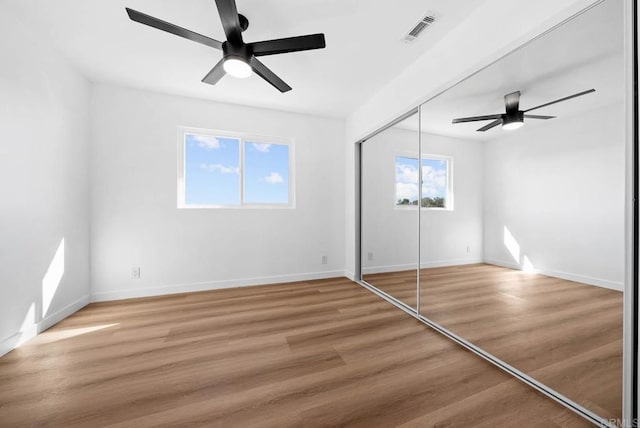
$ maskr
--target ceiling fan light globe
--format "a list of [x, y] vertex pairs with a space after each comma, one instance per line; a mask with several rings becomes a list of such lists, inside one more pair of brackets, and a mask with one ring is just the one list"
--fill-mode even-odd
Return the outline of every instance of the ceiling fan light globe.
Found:
[[244, 61], [240, 59], [234, 58], [229, 58], [224, 61], [223, 66], [225, 71], [230, 75], [237, 78], [246, 78], [252, 75], [252, 70], [249, 64]]
[[514, 130], [519, 128], [523, 126], [523, 122], [519, 121], [512, 121], [514, 122], [504, 123], [502, 126], [503, 129], [508, 130]]

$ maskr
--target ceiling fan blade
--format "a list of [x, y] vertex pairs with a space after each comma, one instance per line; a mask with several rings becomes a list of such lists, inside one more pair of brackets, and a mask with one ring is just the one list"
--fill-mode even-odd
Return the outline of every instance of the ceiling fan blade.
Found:
[[239, 44], [243, 42], [241, 33], [242, 31], [238, 14], [235, 0], [215, 0], [221, 21], [227, 40], [232, 44]]
[[325, 48], [326, 46], [324, 34], [316, 34], [277, 39], [251, 43], [249, 45], [252, 49], [255, 56], [273, 55], [276, 54]]
[[528, 112], [537, 109], [551, 105], [557, 103], [571, 99], [577, 97], [588, 94], [596, 91], [594, 90], [596, 89], [590, 89], [585, 91], [584, 91], [565, 97], [556, 100], [525, 110], [524, 111], [524, 112]]
[[491, 120], [501, 118], [501, 114], [496, 114], [492, 115], [478, 116], [471, 117], [457, 118], [452, 120], [453, 125], [454, 124], [458, 123], [471, 122], [478, 121]]
[[202, 82], [207, 84], [214, 85], [226, 74], [223, 64], [224, 64], [224, 59], [221, 59], [209, 72], [202, 80]]
[[555, 116], [551, 116], [537, 115], [533, 115], [525, 114], [524, 116], [525, 118], [536, 119], [552, 119], [557, 117]]
[[222, 49], [222, 42], [194, 32], [151, 16], [145, 14], [129, 8], [125, 8], [128, 14], [130, 19], [136, 22], [161, 30], [184, 38], [199, 43], [218, 49]]
[[502, 124], [502, 118], [500, 118], [478, 129], [477, 131], [482, 132], [484, 132], [497, 126]]
[[250, 64], [255, 73], [257, 74], [281, 92], [286, 92], [293, 89], [281, 79], [261, 62], [255, 57], [251, 57]]
[[520, 91], [516, 91], [505, 95], [504, 98], [506, 113], [509, 114], [517, 113], [519, 109], [519, 102], [521, 94]]

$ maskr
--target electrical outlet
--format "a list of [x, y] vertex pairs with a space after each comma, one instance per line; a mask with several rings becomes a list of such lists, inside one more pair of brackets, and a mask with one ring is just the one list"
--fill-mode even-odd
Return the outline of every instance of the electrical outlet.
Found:
[[321, 264], [325, 265], [328, 264], [328, 256], [324, 255], [323, 255], [321, 259]]
[[140, 279], [140, 267], [133, 267], [131, 270], [131, 278], [134, 279]]
[[368, 260], [371, 261], [374, 259], [373, 252], [368, 252], [367, 257]]
[[466, 252], [469, 253], [471, 252], [470, 247], [471, 246], [467, 246], [466, 248]]

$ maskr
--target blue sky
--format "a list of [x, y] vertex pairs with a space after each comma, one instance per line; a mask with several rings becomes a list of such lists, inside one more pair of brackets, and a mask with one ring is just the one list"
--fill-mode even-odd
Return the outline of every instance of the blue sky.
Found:
[[230, 138], [219, 138], [207, 135], [194, 135], [188, 134], [185, 138], [185, 201], [187, 205], [193, 204], [214, 205], [228, 205], [239, 204], [239, 164], [239, 140]]
[[[185, 204], [190, 205], [240, 205], [240, 176], [241, 168], [239, 139], [202, 135], [186, 134], [185, 139]], [[288, 175], [289, 155], [288, 146], [284, 145], [245, 142], [244, 188], [244, 203], [266, 203], [275, 204], [288, 202]]]
[[[396, 156], [396, 200], [407, 199], [413, 201], [418, 199], [418, 159], [408, 157]], [[423, 184], [422, 187], [423, 197], [446, 197], [447, 187], [447, 162], [443, 160], [423, 158], [422, 163]]]
[[245, 203], [259, 203], [282, 204], [288, 203], [288, 189], [289, 177], [288, 173], [289, 157], [288, 146], [284, 145], [246, 142], [245, 147], [244, 195]]

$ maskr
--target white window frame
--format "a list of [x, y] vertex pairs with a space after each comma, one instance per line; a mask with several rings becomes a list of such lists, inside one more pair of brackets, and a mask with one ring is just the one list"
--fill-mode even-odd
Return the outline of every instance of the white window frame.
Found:
[[[295, 142], [293, 138], [269, 136], [229, 131], [179, 126], [178, 130], [177, 173], [177, 209], [295, 209]], [[191, 134], [206, 135], [221, 138], [231, 138], [239, 140], [239, 204], [185, 204], [185, 198], [186, 192], [185, 171], [186, 154], [185, 147], [186, 136]], [[288, 145], [288, 203], [277, 204], [271, 203], [244, 203], [244, 167], [245, 161], [244, 154], [246, 142], [255, 143], [281, 145]]]
[[[420, 208], [424, 210], [441, 211], [454, 211], [453, 173], [453, 156], [422, 153], [419, 157], [416, 153], [402, 152], [395, 152], [393, 159], [393, 180], [394, 197], [393, 204], [396, 209], [403, 210], [414, 210]], [[447, 179], [445, 203], [445, 207], [420, 207], [420, 205], [397, 205], [396, 183], [397, 183], [396, 177], [397, 157], [403, 157], [418, 160], [418, 165], [421, 170], [422, 166], [422, 160], [427, 159], [438, 160], [447, 162]]]

